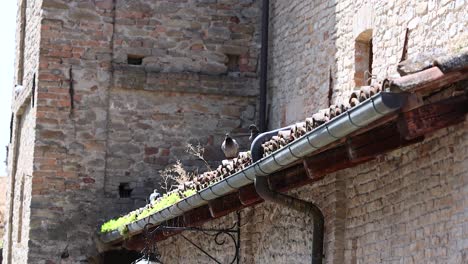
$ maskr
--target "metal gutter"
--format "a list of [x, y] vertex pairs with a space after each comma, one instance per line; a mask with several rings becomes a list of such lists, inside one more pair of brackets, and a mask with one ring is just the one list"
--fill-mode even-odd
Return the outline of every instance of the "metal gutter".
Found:
[[[302, 137], [294, 141], [270, 155], [255, 162], [243, 170], [234, 174], [223, 180], [189, 197], [146, 218], [127, 225], [130, 235], [138, 233], [142, 231], [146, 224], [151, 224], [156, 225], [181, 215], [191, 210], [205, 205], [210, 201], [236, 191], [240, 188], [253, 183], [256, 177], [266, 176], [280, 170], [297, 161], [309, 155], [313, 152], [350, 134], [355, 131], [368, 125], [384, 116], [399, 110], [403, 105], [405, 101], [406, 95], [399, 93], [380, 93], [364, 101], [357, 106], [345, 112], [326, 123], [309, 132]], [[101, 241], [108, 243], [124, 238], [118, 231], [114, 231], [101, 235]], [[274, 134], [274, 132], [266, 132], [269, 134]], [[288, 128], [284, 128], [276, 131], [282, 130]]]

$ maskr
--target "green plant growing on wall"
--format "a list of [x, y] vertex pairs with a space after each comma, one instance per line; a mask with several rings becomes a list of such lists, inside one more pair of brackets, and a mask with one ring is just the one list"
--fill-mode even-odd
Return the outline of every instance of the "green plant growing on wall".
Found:
[[117, 230], [123, 235], [128, 231], [126, 227], [127, 225], [145, 218], [157, 212], [178, 202], [187, 197], [194, 195], [197, 191], [190, 189], [183, 192], [182, 195], [178, 192], [174, 191], [166, 194], [162, 197], [156, 200], [154, 203], [146, 205], [145, 207], [138, 209], [118, 218], [110, 220], [103, 224], [100, 231], [101, 233], [105, 233]]
[[[163, 209], [171, 206], [177, 203], [183, 199], [196, 194], [196, 190], [193, 186], [193, 179], [196, 175], [196, 173], [187, 171], [178, 159], [175, 164], [171, 165], [159, 172], [161, 179], [160, 188], [166, 192], [162, 197], [142, 208], [140, 208], [118, 218], [107, 221], [101, 227], [100, 232], [105, 233], [117, 230], [123, 235], [127, 233], [128, 231], [127, 225], [145, 218], [154, 214]], [[195, 146], [190, 144], [187, 144], [186, 152], [203, 161], [209, 170], [211, 170], [208, 163], [204, 158], [204, 148], [199, 144]], [[221, 179], [216, 179], [211, 182], [214, 183]]]

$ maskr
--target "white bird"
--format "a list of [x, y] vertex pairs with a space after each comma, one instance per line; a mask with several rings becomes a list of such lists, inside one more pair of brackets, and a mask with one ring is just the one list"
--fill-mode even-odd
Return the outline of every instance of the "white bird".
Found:
[[14, 89], [15, 95], [18, 95], [24, 88], [24, 86], [18, 84], [16, 85], [15, 85]]
[[149, 202], [152, 203], [158, 199], [161, 195], [156, 189], [153, 192], [149, 197]]
[[221, 148], [226, 158], [230, 159], [235, 158], [238, 156], [239, 149], [239, 145], [236, 140], [230, 137], [229, 133], [227, 133], [224, 141], [222, 144]]

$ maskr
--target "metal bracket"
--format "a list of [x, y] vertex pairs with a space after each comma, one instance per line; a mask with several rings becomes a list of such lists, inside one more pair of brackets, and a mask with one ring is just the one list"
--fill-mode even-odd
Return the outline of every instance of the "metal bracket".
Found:
[[[239, 210], [236, 214], [237, 218], [236, 222], [230, 227], [226, 229], [216, 229], [193, 227], [183, 227], [160, 225], [152, 230], [148, 230], [151, 228], [151, 224], [146, 225], [144, 229], [145, 241], [145, 247], [142, 252], [144, 259], [154, 259], [158, 261], [157, 263], [162, 263], [155, 243], [155, 236], [159, 233], [170, 232], [170, 233], [186, 231], [193, 232], [200, 232], [212, 238], [217, 246], [225, 245], [228, 241], [232, 242], [235, 249], [235, 254], [229, 264], [240, 263], [240, 252], [241, 216]], [[198, 244], [193, 241], [183, 234], [180, 234], [182, 238], [198, 249], [202, 253], [218, 264], [223, 264], [220, 261], [210, 254]]]

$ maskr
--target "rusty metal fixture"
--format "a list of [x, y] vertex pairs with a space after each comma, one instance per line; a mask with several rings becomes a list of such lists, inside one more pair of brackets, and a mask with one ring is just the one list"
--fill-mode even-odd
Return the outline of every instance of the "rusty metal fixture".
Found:
[[[201, 233], [210, 238], [212, 238], [216, 245], [220, 246], [224, 246], [230, 241], [234, 247], [234, 255], [229, 263], [231, 264], [240, 263], [240, 246], [241, 241], [240, 237], [241, 233], [241, 216], [239, 211], [236, 214], [237, 219], [232, 226], [222, 229], [212, 229], [196, 227], [192, 227], [180, 226], [180, 223], [175, 226], [169, 225], [160, 225], [151, 230], [153, 226], [150, 224], [145, 225], [143, 233], [145, 238], [145, 245], [143, 251], [142, 250], [143, 256], [132, 264], [162, 264], [160, 259], [162, 257], [158, 251], [156, 243], [158, 234], [162, 234], [174, 232], [179, 233], [184, 231]], [[196, 243], [183, 234], [179, 235], [197, 249], [216, 263], [220, 264], [222, 263], [200, 245]]]

